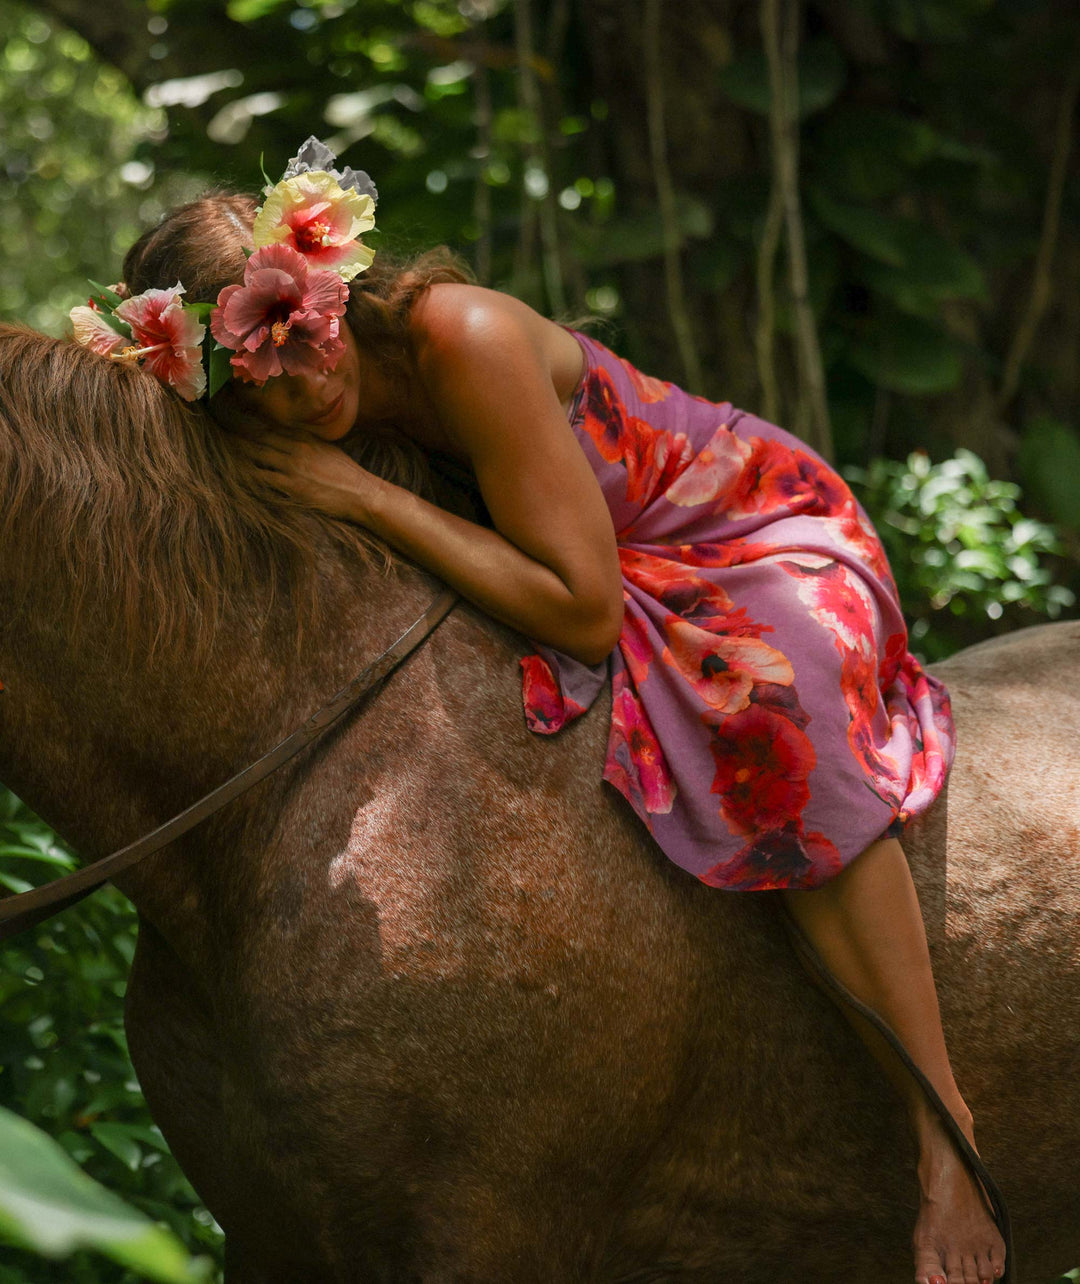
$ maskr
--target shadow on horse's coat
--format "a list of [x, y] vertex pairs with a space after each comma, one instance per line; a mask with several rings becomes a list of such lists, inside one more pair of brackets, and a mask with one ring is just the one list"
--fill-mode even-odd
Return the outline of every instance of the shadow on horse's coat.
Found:
[[[229, 1236], [229, 1284], [726, 1280], [760, 1284], [788, 1276], [907, 1283], [916, 1186], [902, 1108], [845, 1022], [799, 972], [770, 897], [709, 890], [668, 863], [600, 774], [609, 712], [601, 705], [555, 738], [532, 737], [522, 723], [517, 636], [462, 606], [383, 688], [325, 740], [122, 881], [142, 920], [127, 1002], [131, 1052], [150, 1107], [189, 1177]], [[0, 335], [0, 777], [89, 856], [113, 849], [182, 808], [295, 726], [419, 614], [433, 594], [429, 579], [401, 565], [388, 578], [362, 547], [280, 501], [245, 495], [227, 445], [199, 413], [178, 407], [152, 380], [51, 340], [3, 329]], [[955, 698], [960, 750], [947, 792], [905, 838], [923, 904], [953, 1062], [987, 1158], [1012, 1205], [1022, 1279], [1037, 1282], [1080, 1262], [1074, 1195], [1080, 1181], [1079, 787], [1074, 754], [1080, 731], [1080, 625], [1059, 623], [968, 650], [939, 668]]]

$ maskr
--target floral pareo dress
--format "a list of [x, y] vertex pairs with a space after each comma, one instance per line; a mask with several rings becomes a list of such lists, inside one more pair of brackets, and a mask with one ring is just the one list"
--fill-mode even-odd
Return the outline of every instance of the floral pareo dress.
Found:
[[928, 807], [943, 785], [955, 746], [947, 692], [911, 655], [893, 578], [877, 535], [844, 482], [808, 446], [779, 428], [727, 405], [708, 402], [641, 373], [591, 338], [577, 334], [588, 364], [571, 411], [571, 424], [602, 488], [617, 534], [626, 612], [618, 646], [606, 664], [590, 668], [545, 647], [522, 661], [525, 711], [532, 731], [552, 734], [590, 707], [610, 673], [614, 705], [603, 777], [623, 794], [669, 858], [711, 886], [744, 890], [816, 887], [836, 874], [872, 842]]

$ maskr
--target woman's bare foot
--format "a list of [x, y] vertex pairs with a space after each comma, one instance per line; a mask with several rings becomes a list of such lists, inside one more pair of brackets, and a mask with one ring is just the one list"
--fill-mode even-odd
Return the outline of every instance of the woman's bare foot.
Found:
[[[916, 1284], [993, 1284], [1004, 1272], [1005, 1246], [977, 1184], [936, 1117], [926, 1117], [918, 1125], [920, 1156], [918, 1168], [921, 1202], [913, 1238]], [[970, 1114], [963, 1110], [956, 1115], [967, 1138], [975, 1145]]]

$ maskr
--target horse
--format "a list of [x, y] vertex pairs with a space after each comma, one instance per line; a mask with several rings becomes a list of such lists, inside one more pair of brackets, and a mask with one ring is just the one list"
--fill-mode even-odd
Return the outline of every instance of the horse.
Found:
[[[845, 1020], [799, 969], [770, 894], [721, 894], [672, 866], [600, 774], [610, 706], [603, 703], [553, 738], [530, 735], [522, 719], [518, 664], [528, 642], [463, 604], [373, 697], [291, 763], [119, 880], [141, 921], [125, 1008], [132, 1059], [152, 1113], [194, 1187], [225, 1231], [228, 1284], [532, 1284], [809, 1280], [908, 1281], [915, 1204], [914, 1153], [901, 1104]], [[0, 777], [86, 856], [104, 854], [157, 825], [270, 747], [422, 614], [437, 587], [426, 574], [383, 553], [359, 532], [251, 487], [226, 435], [143, 373], [64, 342], [5, 326], [0, 342]], [[1080, 732], [1080, 624], [1063, 621], [978, 645], [939, 666], [954, 698], [960, 749], [944, 795], [903, 837], [923, 906], [952, 1058], [987, 1160], [1012, 1205], [1018, 1265], [1031, 1284], [1080, 1263], [1080, 1050], [1080, 790], [1072, 757]]]

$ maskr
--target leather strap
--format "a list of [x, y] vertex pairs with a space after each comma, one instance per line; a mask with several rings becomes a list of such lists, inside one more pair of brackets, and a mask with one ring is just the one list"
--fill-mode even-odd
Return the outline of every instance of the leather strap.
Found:
[[1011, 1284], [1015, 1277], [1011, 1220], [1005, 1199], [994, 1179], [927, 1077], [915, 1062], [900, 1039], [878, 1013], [860, 1000], [834, 976], [785, 906], [784, 913], [796, 952], [832, 995], [868, 1021], [886, 1041], [922, 1090], [976, 1181], [983, 1189], [990, 1211], [1005, 1244], [1006, 1260], [1000, 1284]]
[[110, 879], [187, 832], [282, 765], [327, 730], [388, 675], [433, 632], [460, 599], [457, 593], [447, 588], [438, 595], [418, 620], [354, 679], [278, 745], [173, 818], [127, 846], [76, 871], [30, 891], [0, 899], [0, 943], [49, 918], [81, 900]]

